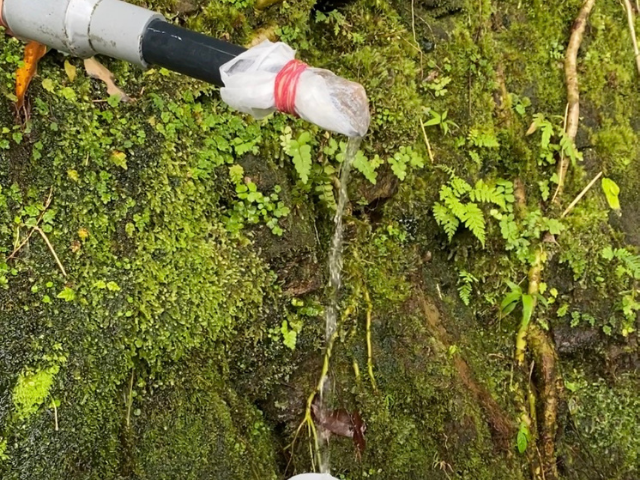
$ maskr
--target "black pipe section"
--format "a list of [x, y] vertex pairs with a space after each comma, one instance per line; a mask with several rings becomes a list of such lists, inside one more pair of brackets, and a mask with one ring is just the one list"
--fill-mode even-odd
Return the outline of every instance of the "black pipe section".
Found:
[[222, 65], [246, 51], [245, 48], [189, 30], [169, 23], [160, 19], [150, 22], [142, 37], [141, 44], [142, 57], [147, 64], [161, 67], [219, 86], [223, 86], [219, 70]]

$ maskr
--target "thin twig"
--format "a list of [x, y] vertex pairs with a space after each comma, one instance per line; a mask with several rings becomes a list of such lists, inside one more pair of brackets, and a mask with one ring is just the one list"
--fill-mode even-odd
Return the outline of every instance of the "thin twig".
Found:
[[57, 431], [59, 430], [58, 419], [57, 408], [54, 400], [53, 402], [52, 400], [52, 404], [54, 411], [54, 430]]
[[369, 292], [365, 287], [364, 292], [365, 302], [367, 303], [366, 322], [366, 330], [367, 352], [367, 359], [368, 371], [372, 385], [373, 390], [377, 392], [377, 386], [374, 375], [373, 368], [373, 356], [372, 349], [371, 332], [372, 316], [373, 306], [370, 297]]
[[415, 26], [415, 9], [414, 5], [416, 0], [412, 0], [411, 3], [412, 24], [412, 30], [414, 42], [417, 44], [417, 40]]
[[66, 278], [67, 274], [54, 249], [48, 238], [44, 232], [38, 226], [34, 226], [33, 229], [39, 233], [42, 237], [54, 257], [55, 260], [62, 273]]
[[634, 8], [629, 0], [623, 0], [624, 2], [627, 15], [628, 24], [630, 32], [632, 39], [635, 60], [638, 71], [640, 74], [640, 51], [638, 47], [638, 43], [635, 30], [635, 19], [633, 9]]
[[433, 165], [434, 162], [434, 158], [430, 144], [426, 131], [423, 121], [420, 118], [420, 123], [423, 134], [424, 139], [427, 149], [430, 160]]
[[[586, 0], [581, 9], [573, 25], [570, 40], [567, 48], [565, 60], [565, 73], [567, 88], [567, 97], [569, 106], [568, 111], [566, 129], [566, 133], [569, 140], [574, 144], [578, 129], [580, 112], [579, 99], [579, 87], [577, 69], [577, 59], [580, 46], [582, 42], [588, 19], [596, 0]], [[564, 184], [570, 161], [570, 159], [563, 156], [558, 164], [558, 184], [555, 192], [553, 196], [553, 201], [558, 200], [562, 193], [564, 188]]]
[[[7, 261], [15, 257], [16, 254], [24, 247], [31, 237], [35, 230], [35, 226], [29, 233], [22, 243], [16, 247], [12, 253], [7, 257]], [[36, 226], [38, 226], [42, 220], [43, 216], [50, 205], [52, 199], [53, 187], [51, 187], [48, 197], [44, 205], [44, 207], [38, 218], [36, 222]]]
[[415, 27], [415, 5], [414, 7], [415, 0], [412, 0], [411, 3], [412, 24], [412, 28], [413, 38], [415, 43], [418, 48], [420, 55], [421, 77], [423, 77], [424, 76], [423, 71], [423, 54], [422, 49], [420, 45], [417, 40], [416, 32]]
[[596, 182], [603, 174], [602, 171], [597, 174], [589, 184], [582, 190], [566, 209], [561, 216], [562, 219], [572, 211], [572, 210], [581, 199], [592, 187]]
[[132, 369], [132, 371], [130, 379], [129, 391], [127, 399], [127, 408], [126, 425], [129, 430], [130, 428], [130, 418], [132, 405], [133, 401], [132, 396], [133, 385], [134, 379], [135, 369]]

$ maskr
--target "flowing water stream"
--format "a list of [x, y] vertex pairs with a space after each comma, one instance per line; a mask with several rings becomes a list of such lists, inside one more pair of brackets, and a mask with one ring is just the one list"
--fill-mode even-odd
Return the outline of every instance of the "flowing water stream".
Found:
[[[343, 250], [343, 215], [348, 199], [347, 185], [353, 160], [362, 141], [362, 137], [353, 137], [348, 140], [347, 149], [341, 168], [339, 193], [336, 213], [334, 218], [335, 226], [329, 257], [329, 266], [331, 293], [330, 301], [325, 313], [326, 331], [325, 338], [328, 346], [336, 330], [338, 311], [339, 297], [342, 284]], [[330, 474], [330, 451], [327, 439], [321, 439], [320, 469], [321, 473]], [[328, 375], [320, 391], [320, 408], [324, 409], [330, 406], [332, 386]]]

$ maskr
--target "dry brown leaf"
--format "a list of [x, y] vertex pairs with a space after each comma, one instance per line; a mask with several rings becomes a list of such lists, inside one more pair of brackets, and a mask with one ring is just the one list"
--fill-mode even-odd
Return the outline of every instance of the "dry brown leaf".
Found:
[[131, 101], [131, 98], [126, 95], [126, 93], [117, 86], [112, 72], [99, 62], [95, 57], [93, 57], [84, 60], [85, 69], [88, 75], [92, 78], [100, 80], [106, 84], [108, 95], [113, 95], [118, 97], [120, 101], [127, 102]]
[[20, 110], [24, 107], [25, 95], [30, 83], [37, 71], [37, 66], [40, 59], [47, 53], [47, 46], [31, 40], [25, 47], [24, 60], [24, 66], [18, 69], [16, 73], [16, 95], [17, 99], [16, 104], [17, 109]]
[[366, 431], [366, 425], [358, 411], [350, 412], [344, 409], [331, 410], [331, 411], [322, 408], [317, 397], [311, 405], [312, 417], [320, 431], [353, 439], [356, 448], [358, 459], [366, 448], [366, 441], [364, 435]]
[[537, 129], [537, 125], [534, 121], [530, 126], [526, 133], [527, 137], [528, 136], [534, 133]]

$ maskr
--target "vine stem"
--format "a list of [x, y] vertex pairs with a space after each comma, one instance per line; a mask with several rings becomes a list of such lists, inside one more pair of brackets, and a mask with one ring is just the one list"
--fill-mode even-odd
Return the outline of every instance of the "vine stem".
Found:
[[[580, 98], [579, 93], [579, 86], [577, 70], [577, 62], [578, 52], [581, 45], [589, 16], [595, 4], [595, 0], [586, 0], [573, 24], [572, 31], [565, 58], [565, 73], [567, 90], [568, 110], [566, 129], [567, 138], [574, 144], [577, 133], [579, 122], [580, 109], [579, 102]], [[563, 156], [558, 164], [557, 177], [558, 175], [558, 184], [552, 199], [553, 202], [557, 201], [563, 192], [565, 180], [571, 158]]]
[[[532, 312], [535, 311], [537, 300], [537, 296], [539, 292], [539, 287], [545, 254], [542, 246], [536, 252], [534, 261], [529, 271], [528, 278], [529, 282], [528, 287], [528, 293], [532, 298], [533, 303], [532, 308]], [[521, 322], [516, 338], [516, 348], [515, 357], [518, 365], [521, 366], [524, 364], [526, 348], [527, 348], [527, 333], [531, 320]], [[533, 313], [531, 313], [531, 318], [533, 318]]]
[[633, 45], [634, 55], [635, 60], [638, 71], [640, 74], [640, 51], [638, 47], [638, 43], [635, 30], [635, 23], [634, 8], [629, 0], [623, 0], [624, 2], [625, 8], [627, 15], [628, 24]]
[[[311, 414], [312, 406], [315, 396], [321, 392], [328, 375], [331, 357], [334, 345], [339, 335], [340, 328], [336, 329], [328, 340], [323, 362], [323, 365], [320, 377], [313, 391], [307, 398], [304, 417], [297, 428], [292, 441], [285, 449], [292, 449], [302, 429], [306, 425], [310, 434], [314, 441], [315, 447], [315, 455], [311, 452], [312, 461], [317, 460], [318, 464], [322, 465], [318, 440], [317, 430]], [[340, 325], [345, 319], [349, 317], [355, 308], [353, 305], [349, 305], [345, 310], [341, 318]]]

